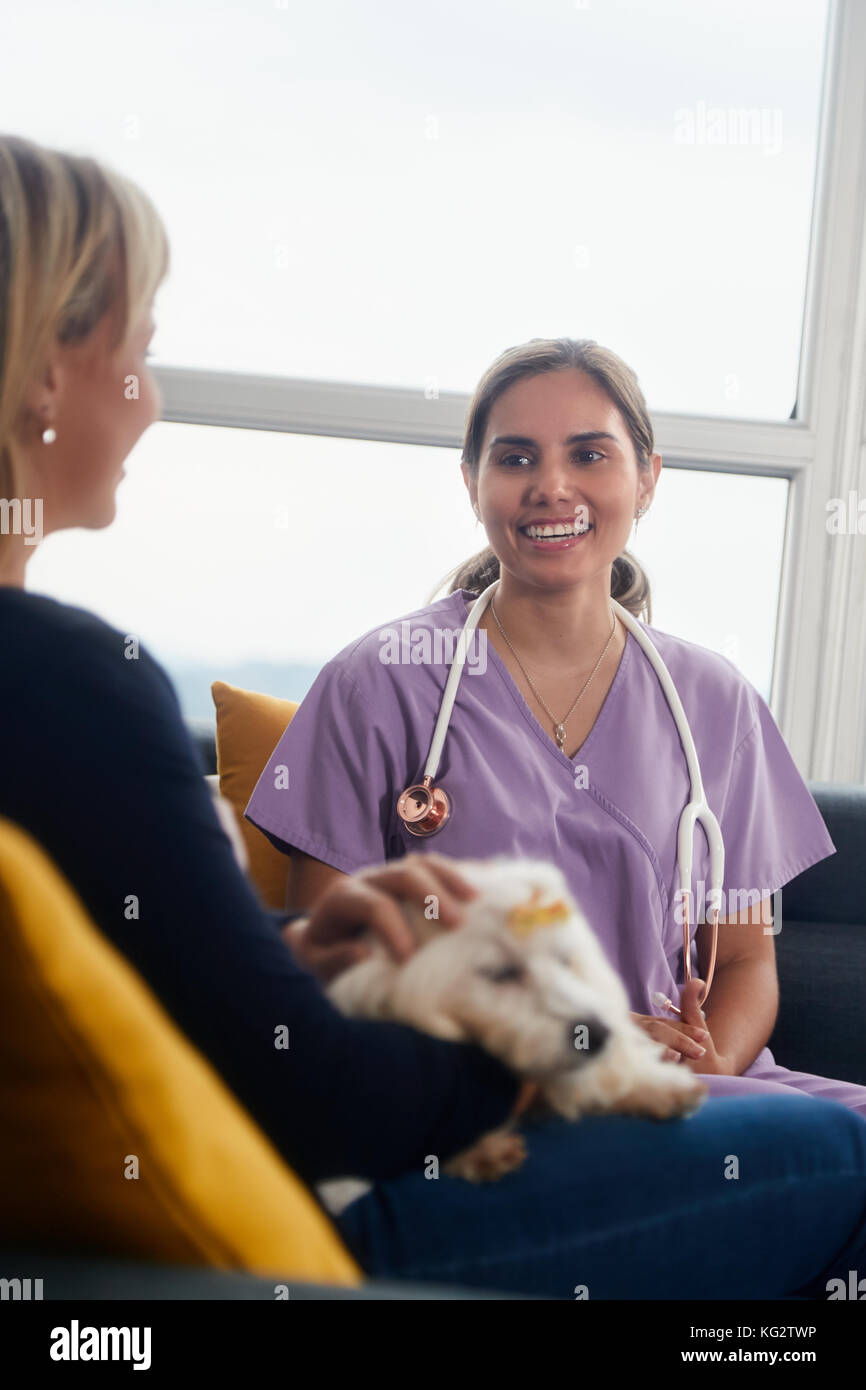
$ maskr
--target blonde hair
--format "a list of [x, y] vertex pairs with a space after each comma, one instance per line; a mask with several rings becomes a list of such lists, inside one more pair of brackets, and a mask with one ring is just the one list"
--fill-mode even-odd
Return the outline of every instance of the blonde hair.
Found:
[[86, 338], [108, 311], [116, 312], [116, 345], [120, 344], [145, 312], [168, 268], [168, 242], [162, 221], [147, 195], [129, 180], [91, 158], [48, 149], [16, 136], [0, 136], [0, 498], [16, 497], [21, 481], [17, 475], [13, 438], [25, 407], [28, 386], [41, 368], [52, 342], [72, 343]]
[[[518, 380], [571, 367], [587, 374], [603, 389], [620, 411], [633, 444], [640, 472], [650, 470], [654, 448], [652, 423], [636, 374], [617, 354], [589, 339], [534, 339], [506, 350], [491, 364], [479, 383], [472, 400], [467, 418], [462, 456], [472, 478], [477, 478], [481, 451], [491, 408], [496, 399]], [[614, 561], [611, 568], [611, 596], [638, 618], [645, 610], [647, 623], [652, 623], [649, 579], [634, 556], [626, 549]], [[478, 593], [499, 577], [500, 565], [493, 549], [489, 546], [453, 570], [444, 581], [450, 594], [461, 587]]]

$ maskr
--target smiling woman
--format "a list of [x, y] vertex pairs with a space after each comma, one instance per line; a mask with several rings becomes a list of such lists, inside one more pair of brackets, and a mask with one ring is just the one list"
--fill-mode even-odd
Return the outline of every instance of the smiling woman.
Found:
[[[472, 506], [487, 530], [491, 545], [463, 565], [451, 576], [451, 590], [466, 588], [479, 591], [511, 569], [508, 557], [528, 552], [582, 551], [583, 575], [590, 564], [601, 577], [594, 587], [595, 623], [587, 622], [589, 613], [572, 611], [572, 626], [586, 641], [591, 626], [608, 633], [608, 617], [600, 618], [599, 602], [605, 591], [636, 615], [651, 614], [649, 582], [637, 561], [624, 548], [634, 518], [648, 509], [661, 466], [661, 457], [653, 452], [653, 426], [635, 374], [616, 354], [590, 340], [538, 340], [507, 350], [491, 365], [476, 389], [466, 427], [462, 469]], [[537, 582], [555, 585], [568, 583], [571, 570], [560, 567], [537, 573]], [[567, 525], [575, 534], [562, 540], [544, 539]], [[504, 589], [496, 599], [500, 614], [510, 606]], [[514, 428], [517, 422], [538, 424], [528, 432]], [[605, 563], [610, 567], [609, 588], [600, 574]], [[583, 428], [571, 428], [576, 412], [585, 423]]]
[[[535, 340], [502, 353], [482, 379], [470, 404], [462, 460], [464, 487], [489, 536], [489, 548], [459, 569], [448, 595], [392, 623], [409, 627], [413, 647], [425, 632], [476, 623], [487, 642], [487, 668], [453, 692], [457, 671], [433, 652], [427, 665], [382, 665], [375, 631], [351, 643], [325, 666], [266, 765], [246, 812], [292, 858], [292, 905], [304, 910], [332, 881], [369, 863], [432, 849], [464, 859], [502, 854], [557, 863], [624, 983], [639, 1026], [707, 1076], [712, 1094], [795, 1092], [830, 1096], [866, 1117], [866, 1088], [779, 1068], [767, 1047], [778, 999], [772, 938], [745, 913], [719, 920], [718, 949], [700, 980], [706, 922], [681, 917], [680, 828], [700, 806], [700, 830], [689, 856], [698, 882], [711, 883], [725, 903], [761, 901], [835, 848], [763, 698], [729, 659], [637, 620], [649, 603], [649, 582], [625, 548], [631, 525], [652, 500], [662, 465], [636, 375], [614, 353], [588, 340]], [[665, 1000], [679, 999], [683, 1013], [674, 1022], [653, 1012]], [[275, 768], [289, 766], [291, 798], [275, 788]]]

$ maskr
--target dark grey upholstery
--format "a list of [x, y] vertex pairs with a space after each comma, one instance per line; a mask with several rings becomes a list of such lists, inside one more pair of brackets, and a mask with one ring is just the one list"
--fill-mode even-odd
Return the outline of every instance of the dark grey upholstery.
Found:
[[813, 783], [808, 784], [838, 852], [804, 872], [782, 890], [782, 928], [776, 939], [781, 1004], [777, 1023], [769, 1044], [779, 1065], [866, 1085], [866, 1047], [864, 1041], [866, 1010], [866, 787]]

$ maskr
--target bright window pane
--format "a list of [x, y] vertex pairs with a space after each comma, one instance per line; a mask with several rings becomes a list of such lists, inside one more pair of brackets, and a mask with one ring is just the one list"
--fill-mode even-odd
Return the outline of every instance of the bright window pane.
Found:
[[506, 346], [538, 336], [593, 337], [620, 353], [637, 371], [653, 409], [747, 417], [788, 418], [795, 403], [824, 50], [826, 0], [574, 0], [443, 0], [434, 7], [398, 1], [241, 5], [208, 0], [153, 0], [144, 9], [107, 0], [46, 0], [14, 10], [0, 56], [5, 128], [105, 157], [147, 186], [168, 221], [174, 270], [159, 303], [158, 356], [167, 363], [255, 372], [471, 390], [488, 363]]
[[[214, 679], [295, 699], [302, 697], [321, 665], [354, 638], [426, 603], [447, 572], [485, 544], [483, 529], [474, 523], [454, 450], [161, 423], [145, 434], [129, 458], [115, 525], [102, 532], [68, 532], [49, 537], [30, 563], [28, 587], [94, 610], [125, 633], [137, 634], [170, 669], [187, 715], [212, 718], [210, 683]], [[661, 478], [652, 509], [640, 525], [635, 552], [651, 574], [655, 626], [729, 655], [766, 696], [769, 691], [787, 482], [671, 470]]]
[[772, 677], [781, 570], [789, 485], [787, 479], [663, 469], [651, 509], [640, 522], [631, 549], [648, 573], [651, 583], [653, 626], [728, 656], [768, 700]]

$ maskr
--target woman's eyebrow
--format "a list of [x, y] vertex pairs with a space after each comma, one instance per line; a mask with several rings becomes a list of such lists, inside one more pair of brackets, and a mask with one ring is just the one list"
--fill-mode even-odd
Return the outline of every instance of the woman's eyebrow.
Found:
[[[569, 445], [597, 440], [609, 440], [618, 445], [619, 441], [614, 434], [604, 431], [585, 431], [571, 435], [562, 443]], [[514, 435], [498, 436], [491, 440], [490, 448], [500, 444], [508, 444], [526, 447], [537, 447], [537, 442], [530, 437]]]

